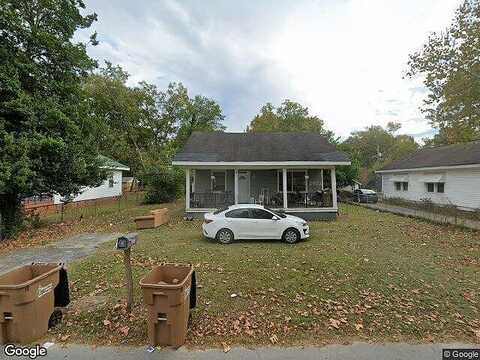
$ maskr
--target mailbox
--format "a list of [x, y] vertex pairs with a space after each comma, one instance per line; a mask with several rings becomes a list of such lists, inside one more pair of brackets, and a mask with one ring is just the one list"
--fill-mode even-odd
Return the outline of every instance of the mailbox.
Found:
[[138, 235], [137, 233], [130, 233], [132, 234], [128, 234], [118, 237], [117, 240], [116, 245], [116, 249], [121, 250], [125, 250], [130, 248], [137, 243]]

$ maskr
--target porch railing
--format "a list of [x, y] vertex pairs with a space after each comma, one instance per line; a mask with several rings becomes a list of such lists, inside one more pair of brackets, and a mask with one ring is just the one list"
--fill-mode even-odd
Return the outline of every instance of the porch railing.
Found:
[[328, 189], [323, 191], [318, 191], [306, 193], [289, 193], [287, 198], [288, 200], [288, 208], [328, 208], [333, 206], [332, 193]]
[[[332, 195], [331, 191], [328, 190], [305, 193], [293, 192], [287, 194], [288, 208], [328, 208], [333, 206]], [[190, 208], [207, 209], [220, 208], [235, 204], [235, 200], [233, 192], [210, 192], [200, 193], [196, 192], [190, 194]], [[283, 193], [274, 193], [267, 196], [264, 194], [257, 194], [251, 198], [252, 203], [263, 205], [272, 208], [283, 208]]]
[[234, 198], [234, 194], [231, 192], [212, 192], [200, 193], [196, 192], [190, 194], [190, 208], [219, 208], [231, 205], [233, 205], [235, 201]]
[[[327, 208], [333, 206], [331, 191], [327, 190], [322, 191], [308, 192], [309, 193], [299, 192], [289, 192], [287, 195], [287, 204], [288, 208]], [[278, 193], [268, 194], [263, 193], [255, 195], [253, 198], [255, 203], [263, 205], [272, 208], [283, 208], [283, 193], [277, 192]]]

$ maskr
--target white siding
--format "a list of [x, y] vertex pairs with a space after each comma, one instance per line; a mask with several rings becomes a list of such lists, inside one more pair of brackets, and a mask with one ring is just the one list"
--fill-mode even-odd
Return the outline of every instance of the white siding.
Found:
[[[116, 170], [112, 171], [113, 179], [113, 187], [109, 187], [109, 179], [105, 180], [100, 186], [92, 188], [93, 187], [88, 187], [83, 190], [81, 194], [74, 198], [73, 202], [88, 200], [119, 196], [122, 195], [122, 171]], [[54, 203], [57, 204], [61, 203], [61, 197], [58, 195], [54, 195]]]
[[[389, 197], [402, 198], [408, 200], [418, 201], [426, 198], [437, 204], [450, 204], [466, 208], [476, 209], [480, 208], [480, 169], [452, 169], [440, 171], [417, 171], [405, 173], [405, 172], [382, 174], [383, 192], [385, 197]], [[428, 192], [423, 178], [432, 174], [442, 174], [445, 178], [445, 193]], [[396, 191], [393, 180], [395, 177], [408, 175], [409, 191]]]

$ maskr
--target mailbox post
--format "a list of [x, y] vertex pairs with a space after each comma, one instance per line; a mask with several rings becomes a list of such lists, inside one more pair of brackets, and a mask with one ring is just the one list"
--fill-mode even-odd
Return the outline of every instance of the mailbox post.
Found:
[[138, 233], [131, 233], [120, 237], [117, 239], [116, 248], [118, 250], [123, 250], [124, 255], [123, 260], [125, 271], [127, 294], [127, 306], [126, 308], [128, 312], [131, 312], [132, 307], [133, 303], [133, 283], [131, 265], [131, 247], [137, 243], [138, 237]]

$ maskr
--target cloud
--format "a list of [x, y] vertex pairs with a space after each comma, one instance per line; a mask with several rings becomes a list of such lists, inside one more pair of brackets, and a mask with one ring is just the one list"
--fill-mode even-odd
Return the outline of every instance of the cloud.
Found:
[[418, 49], [426, 39], [429, 31], [438, 30], [447, 25], [459, 0], [446, 0], [440, 3], [434, 0], [407, 0], [395, 3], [376, 0], [277, 1], [273, 0], [232, 2], [220, 0], [199, 1], [147, 0], [116, 0], [114, 4], [101, 0], [87, 0], [87, 10], [97, 12], [99, 20], [89, 31], [78, 32], [77, 38], [85, 39], [92, 30], [98, 31], [100, 46], [88, 48], [90, 54], [101, 61], [107, 59], [124, 67], [131, 75], [131, 84], [144, 80], [165, 87], [170, 81], [181, 81], [190, 91], [191, 95], [200, 94], [214, 98], [220, 103], [226, 115], [226, 124], [229, 131], [243, 131], [262, 105], [268, 101], [279, 104], [285, 97], [308, 105], [312, 112], [325, 120], [326, 126], [345, 138], [350, 132], [372, 124], [385, 125], [389, 120], [404, 123], [402, 131], [421, 132], [430, 128], [425, 121], [412, 122], [407, 119], [422, 118], [418, 108], [426, 92], [419, 79], [407, 80], [403, 78], [409, 53]]

